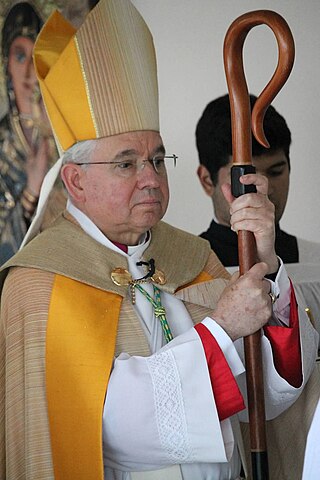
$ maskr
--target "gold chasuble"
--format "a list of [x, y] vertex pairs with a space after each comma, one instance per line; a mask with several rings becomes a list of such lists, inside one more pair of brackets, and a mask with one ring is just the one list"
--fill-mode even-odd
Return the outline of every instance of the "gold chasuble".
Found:
[[[66, 214], [32, 241], [5, 266], [4, 277], [8, 267], [20, 267], [11, 269], [5, 287], [14, 295], [19, 296], [23, 306], [3, 305], [7, 325], [2, 325], [9, 355], [29, 357], [29, 349], [32, 358], [23, 371], [23, 363], [15, 370], [12, 390], [8, 388], [4, 407], [8, 432], [14, 431], [14, 440], [7, 442], [7, 480], [18, 478], [49, 480], [103, 480], [102, 416], [109, 377], [114, 356], [124, 351], [132, 355], [150, 355], [148, 343], [131, 302], [127, 286], [116, 286], [111, 279], [111, 273], [116, 267], [127, 268], [126, 257], [108, 249], [91, 238]], [[205, 241], [161, 222], [151, 231], [151, 243], [144, 253], [144, 260], [154, 258], [156, 267], [164, 272], [167, 282], [159, 288], [169, 293], [174, 294], [183, 301], [195, 324], [211, 313], [226, 283], [228, 275]], [[21, 427], [17, 428], [17, 419], [14, 404], [30, 392], [36, 392], [30, 399], [37, 419], [32, 422], [20, 419]], [[29, 292], [20, 291], [19, 283], [27, 276], [32, 279]], [[37, 475], [22, 476], [29, 464], [37, 464]], [[24, 333], [11, 347], [12, 332], [28, 332], [30, 328], [33, 334]], [[29, 438], [24, 458], [17, 461], [17, 456], [25, 444], [25, 438]], [[47, 392], [40, 402], [38, 397], [41, 389]], [[27, 374], [30, 388], [23, 384]], [[18, 325], [18, 318], [22, 317], [23, 325]], [[1, 362], [5, 362], [4, 345]], [[34, 456], [39, 456], [38, 463], [34, 461]]]
[[[10, 268], [4, 288], [5, 299], [2, 303], [2, 321], [0, 325], [0, 478], [8, 480], [103, 480], [102, 415], [109, 377], [114, 356], [126, 351], [130, 355], [149, 356], [151, 351], [126, 287], [114, 285], [110, 277], [115, 268], [128, 268], [125, 256], [110, 250], [89, 237], [77, 224], [62, 215], [54, 224], [39, 235], [5, 265], [1, 273], [3, 280]], [[154, 259], [156, 267], [164, 272], [167, 282], [159, 288], [182, 300], [195, 324], [212, 313], [229, 276], [205, 241], [161, 222], [151, 232], [151, 241], [143, 256], [144, 260]], [[299, 467], [303, 461], [300, 457], [307, 432], [296, 431], [297, 442], [292, 442], [292, 425], [296, 425], [296, 419], [307, 415], [310, 422], [319, 394], [319, 377], [315, 371], [297, 402], [277, 419], [267, 422], [267, 432], [269, 441], [271, 478], [292, 478], [295, 473], [291, 459], [295, 448]]]

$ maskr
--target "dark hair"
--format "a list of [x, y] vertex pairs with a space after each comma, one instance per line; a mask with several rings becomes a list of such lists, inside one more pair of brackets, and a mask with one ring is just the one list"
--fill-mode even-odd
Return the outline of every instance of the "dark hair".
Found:
[[[229, 95], [225, 95], [214, 100], [207, 105], [196, 127], [196, 142], [200, 164], [204, 165], [208, 170], [214, 185], [216, 185], [219, 169], [228, 164], [232, 153], [231, 115], [230, 110]], [[290, 160], [289, 153], [291, 141], [291, 134], [284, 118], [277, 112], [273, 106], [269, 106], [264, 117], [264, 129], [266, 137], [270, 145], [269, 150], [258, 143], [252, 135], [252, 155], [257, 156], [265, 154], [271, 154], [281, 149], [285, 153], [290, 170]], [[250, 94], [251, 110], [258, 97]]]
[[88, 0], [88, 2], [89, 10], [93, 9], [97, 4], [99, 0]]
[[5, 18], [2, 30], [2, 38], [1, 45], [3, 58], [6, 64], [8, 58], [10, 47], [15, 38], [20, 36], [27, 37], [34, 41], [35, 41], [38, 34], [43, 24], [43, 22], [40, 16], [32, 5], [27, 2], [21, 2], [16, 4], [10, 9]]

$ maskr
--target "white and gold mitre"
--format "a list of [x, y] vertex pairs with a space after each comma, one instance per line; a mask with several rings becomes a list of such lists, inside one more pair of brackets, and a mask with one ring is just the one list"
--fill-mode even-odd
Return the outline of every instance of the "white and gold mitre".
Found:
[[159, 131], [158, 91], [156, 61], [152, 36], [142, 17], [129, 0], [101, 0], [87, 16], [81, 27], [77, 30], [56, 11], [51, 15], [38, 36], [34, 50], [34, 62], [43, 98], [59, 149], [63, 152], [77, 142], [90, 139], [95, 139], [137, 130], [150, 130]]

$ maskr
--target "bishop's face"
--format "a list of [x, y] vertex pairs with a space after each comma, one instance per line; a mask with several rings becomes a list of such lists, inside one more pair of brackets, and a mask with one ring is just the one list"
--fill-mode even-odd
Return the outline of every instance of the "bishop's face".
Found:
[[73, 203], [85, 213], [110, 240], [129, 245], [137, 244], [141, 235], [159, 222], [166, 212], [169, 198], [168, 182], [167, 175], [157, 173], [151, 163], [145, 160], [150, 159], [157, 155], [164, 155], [164, 149], [161, 137], [157, 132], [149, 131], [137, 131], [104, 138], [98, 140], [88, 166], [82, 167], [78, 165], [68, 164], [68, 168], [77, 168], [77, 190], [81, 189], [81, 196], [78, 191], [75, 196], [71, 195]]

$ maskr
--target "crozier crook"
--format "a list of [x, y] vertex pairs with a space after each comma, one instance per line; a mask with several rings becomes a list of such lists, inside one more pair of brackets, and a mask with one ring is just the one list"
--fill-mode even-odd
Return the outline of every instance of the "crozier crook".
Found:
[[[230, 26], [226, 34], [224, 44], [224, 64], [230, 100], [232, 129], [233, 166], [232, 171], [232, 192], [236, 197], [251, 191], [255, 191], [255, 187], [241, 185], [238, 178], [243, 174], [253, 172], [251, 145], [251, 130], [259, 143], [266, 147], [270, 147], [263, 130], [263, 121], [266, 110], [286, 81], [290, 74], [294, 60], [294, 42], [292, 34], [285, 20], [278, 14], [272, 11], [264, 10], [258, 10], [240, 16]], [[267, 455], [262, 363], [260, 331], [244, 339], [250, 428], [250, 434], [253, 476], [253, 480], [268, 480], [268, 466]], [[265, 23], [274, 32], [278, 45], [278, 65], [271, 79], [258, 98], [251, 114], [249, 95], [243, 67], [243, 46], [247, 35], [252, 28]], [[256, 262], [256, 249], [254, 236], [251, 232], [240, 231], [238, 237], [240, 275], [246, 273]]]

